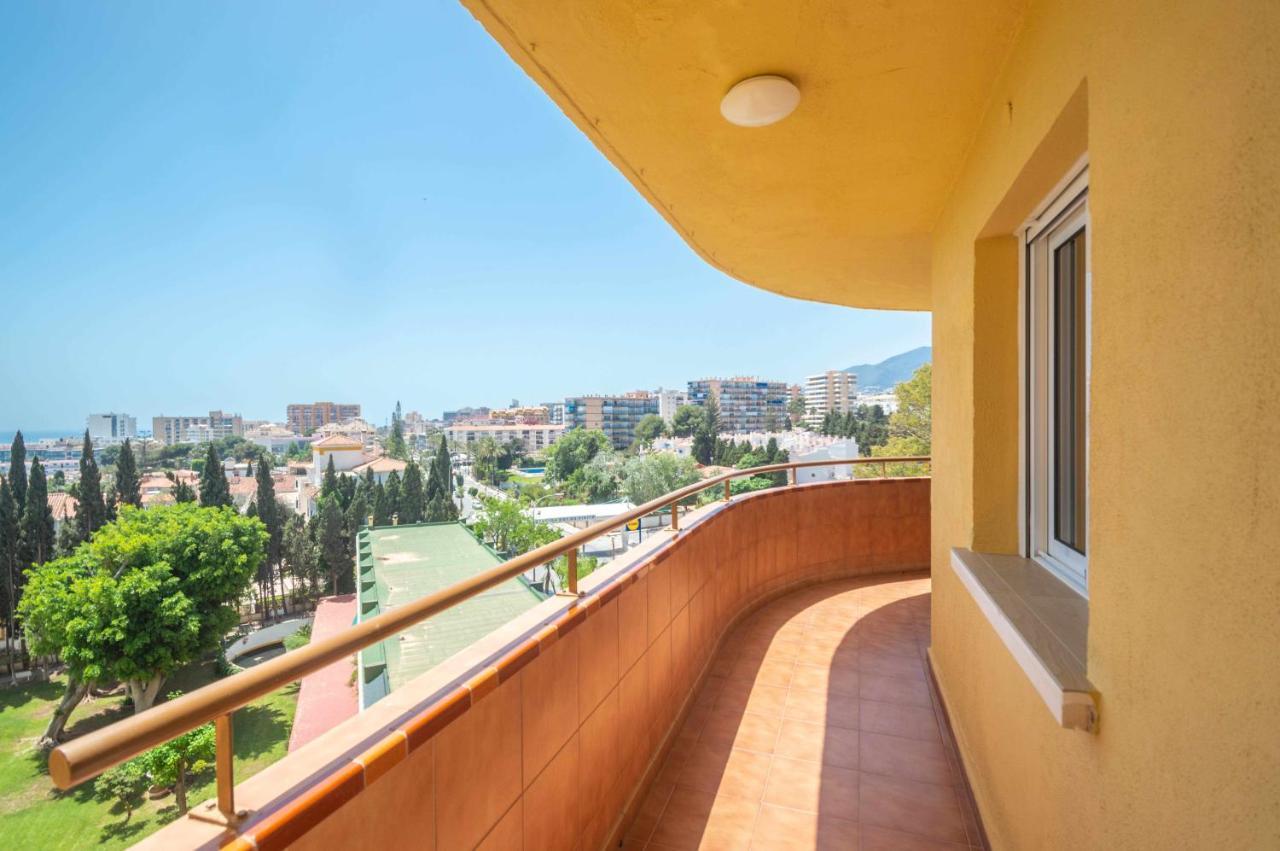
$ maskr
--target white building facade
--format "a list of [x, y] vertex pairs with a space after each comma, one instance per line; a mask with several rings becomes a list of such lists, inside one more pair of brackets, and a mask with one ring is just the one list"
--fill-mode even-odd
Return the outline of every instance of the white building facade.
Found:
[[825, 416], [833, 412], [843, 414], [853, 410], [857, 393], [857, 380], [854, 374], [840, 370], [830, 370], [807, 378], [804, 390], [805, 408], [804, 425], [812, 430], [820, 427]]
[[123, 413], [104, 413], [102, 414], [90, 414], [85, 421], [91, 441], [96, 444], [107, 444], [120, 443], [127, 439], [137, 439], [136, 417]]

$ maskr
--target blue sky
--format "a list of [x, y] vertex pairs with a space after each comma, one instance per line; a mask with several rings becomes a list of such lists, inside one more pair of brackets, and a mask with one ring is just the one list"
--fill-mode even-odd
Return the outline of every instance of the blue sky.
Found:
[[283, 419], [286, 402], [322, 399], [360, 402], [371, 422], [385, 422], [396, 399], [431, 416], [460, 405], [543, 401], [569, 394], [676, 385], [707, 374], [753, 374], [793, 381], [813, 371], [876, 360], [929, 342], [929, 314], [863, 311], [789, 300], [745, 286], [706, 266], [453, 0], [400, 3], [144, 3], [18, 2], [0, 7], [0, 429], [80, 427], [89, 411], [126, 410], [147, 425], [154, 414], [192, 414], [219, 407], [255, 418]]

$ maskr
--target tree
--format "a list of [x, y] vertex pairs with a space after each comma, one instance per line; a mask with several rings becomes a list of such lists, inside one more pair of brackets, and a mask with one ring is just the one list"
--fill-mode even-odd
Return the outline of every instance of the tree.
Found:
[[697, 425], [693, 434], [692, 453], [697, 462], [704, 465], [713, 463], [720, 426], [719, 405], [714, 395], [710, 395], [703, 407], [701, 420]]
[[421, 472], [416, 462], [409, 462], [406, 467], [401, 489], [399, 505], [400, 523], [418, 523], [423, 521], [426, 511], [426, 500]]
[[392, 512], [388, 503], [385, 488], [382, 483], [378, 483], [375, 489], [372, 509], [373, 513], [373, 526], [386, 526], [391, 524], [391, 518]]
[[695, 462], [690, 458], [677, 456], [671, 453], [660, 452], [628, 459], [622, 470], [621, 490], [628, 500], [637, 505], [642, 504], [682, 487], [696, 482], [699, 478]]
[[442, 435], [431, 463], [426, 484], [426, 519], [431, 522], [444, 522], [456, 520], [458, 516], [457, 506], [453, 499], [454, 478], [451, 465], [451, 460], [446, 438]]
[[14, 436], [10, 450], [10, 469], [8, 479], [13, 498], [20, 513], [25, 509], [28, 480], [25, 446], [25, 442], [21, 431], [19, 429]]
[[[898, 400], [898, 409], [890, 416], [888, 426], [889, 436], [886, 442], [872, 450], [872, 455], [878, 457], [922, 456], [931, 454], [931, 363], [926, 363], [919, 367], [910, 379], [897, 385], [894, 390]], [[897, 464], [888, 466], [887, 473], [897, 476], [919, 474], [924, 471], [921, 464]]]
[[619, 463], [612, 449], [598, 453], [586, 464], [574, 472], [567, 483], [568, 489], [584, 501], [596, 503], [614, 500], [618, 495]]
[[325, 497], [336, 498], [338, 494], [339, 484], [335, 464], [334, 457], [330, 454], [323, 476], [321, 486], [321, 495]]
[[[187, 787], [189, 776], [205, 771], [216, 760], [216, 735], [213, 723], [207, 723], [149, 751], [143, 758], [153, 781], [158, 785], [172, 787], [179, 816], [188, 812]], [[169, 695], [170, 700], [176, 698], [181, 693], [175, 692]]]
[[184, 480], [177, 480], [172, 491], [172, 495], [176, 503], [190, 503], [196, 501], [196, 494], [193, 488]]
[[673, 415], [670, 430], [673, 435], [679, 437], [688, 437], [692, 436], [704, 418], [704, 413], [701, 407], [692, 404], [679, 406]]
[[[0, 478], [0, 593], [4, 593], [5, 635], [12, 636], [16, 603], [18, 561], [20, 548], [20, 519], [19, 510], [7, 479]], [[7, 656], [8, 672], [12, 680], [13, 674], [13, 661], [11, 649]]]
[[32, 461], [27, 489], [27, 498], [20, 525], [20, 565], [39, 565], [54, 557], [55, 521], [48, 503], [47, 483], [42, 465], [38, 457]]
[[500, 482], [500, 472], [502, 468], [499, 463], [501, 452], [499, 445], [492, 437], [483, 436], [469, 447], [475, 477], [480, 481], [497, 486]]
[[258, 517], [268, 531], [268, 537], [265, 558], [259, 572], [259, 583], [266, 588], [265, 597], [276, 597], [277, 569], [280, 560], [283, 534], [283, 521], [280, 506], [275, 496], [274, 483], [269, 467], [266, 463], [259, 463], [256, 474], [256, 488], [254, 500], [256, 504]]
[[401, 479], [397, 471], [393, 470], [387, 477], [385, 484], [385, 494], [387, 511], [393, 516], [400, 514], [402, 509], [402, 492]]
[[646, 446], [651, 445], [658, 438], [663, 436], [666, 432], [666, 423], [661, 417], [655, 414], [647, 414], [638, 421], [635, 427], [635, 436], [638, 443]]
[[201, 507], [231, 507], [233, 503], [221, 458], [215, 444], [210, 443], [207, 449], [199, 481], [199, 496]]
[[140, 479], [134, 455], [132, 451], [130, 440], [126, 439], [122, 445], [116, 463], [114, 491], [116, 505], [131, 505], [137, 507], [142, 507], [140, 487]]
[[75, 527], [79, 541], [88, 540], [96, 530], [107, 522], [107, 512], [105, 500], [102, 492], [100, 472], [96, 462], [88, 430], [86, 430], [79, 464], [80, 478], [78, 489], [78, 504]]
[[308, 531], [306, 522], [301, 515], [293, 514], [285, 526], [282, 545], [283, 557], [294, 580], [295, 587], [307, 589], [313, 595], [318, 594], [320, 587], [318, 563], [315, 545]]
[[787, 405], [787, 411], [789, 416], [790, 424], [793, 428], [803, 424], [806, 411], [805, 401], [803, 396], [798, 395], [791, 398]]
[[346, 544], [345, 529], [345, 519], [336, 498], [322, 498], [321, 503], [319, 542], [321, 555], [329, 578], [330, 594], [338, 594], [340, 576], [350, 573], [351, 561]]
[[261, 522], [225, 508], [211, 509], [188, 503], [143, 510], [125, 506], [117, 520], [106, 525], [70, 555], [31, 569], [18, 609], [27, 635], [37, 653], [59, 655], [67, 669], [67, 691], [41, 742], [56, 743], [68, 716], [90, 686], [123, 681], [138, 713], [151, 706], [169, 674], [219, 647], [222, 636], [239, 620], [235, 604], [246, 590], [264, 556], [268, 535]]
[[401, 460], [407, 460], [409, 456], [403, 433], [403, 426], [399, 417], [393, 416], [390, 432], [385, 443], [385, 449], [388, 456]]
[[151, 779], [148, 773], [145, 757], [139, 757], [121, 764], [100, 775], [94, 782], [94, 794], [97, 799], [104, 802], [112, 802], [117, 806], [125, 810], [125, 824], [129, 821], [133, 811], [144, 803], [146, 790], [151, 786]]
[[552, 482], [567, 482], [576, 472], [587, 464], [600, 452], [612, 452], [612, 446], [607, 436], [600, 430], [571, 429], [546, 450], [547, 460], [545, 467], [545, 476]]

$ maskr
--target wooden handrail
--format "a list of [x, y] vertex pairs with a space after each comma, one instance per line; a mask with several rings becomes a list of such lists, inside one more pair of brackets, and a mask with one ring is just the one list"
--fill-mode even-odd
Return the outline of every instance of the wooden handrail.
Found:
[[[881, 465], [882, 475], [890, 464], [930, 462], [930, 455], [791, 462], [730, 471], [696, 482], [514, 558], [465, 580], [357, 624], [336, 635], [316, 641], [66, 743], [52, 750], [47, 767], [57, 788], [70, 789], [139, 754], [210, 721], [222, 719], [253, 700], [349, 656], [495, 586], [568, 553], [576, 553], [580, 546], [628, 523], [677, 504], [723, 482], [727, 490], [731, 479], [787, 471], [790, 484], [795, 484], [798, 468]], [[219, 772], [219, 807], [226, 822], [236, 823], [228, 770], [225, 777]], [[230, 749], [229, 724], [225, 748]], [[569, 586], [576, 590], [576, 575]], [[223, 736], [219, 736], [219, 749], [223, 749]]]

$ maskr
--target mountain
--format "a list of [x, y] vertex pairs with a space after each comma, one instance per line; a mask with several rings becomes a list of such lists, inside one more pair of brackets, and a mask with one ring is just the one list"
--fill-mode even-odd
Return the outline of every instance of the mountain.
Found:
[[890, 390], [897, 384], [910, 378], [917, 368], [931, 360], [931, 347], [924, 346], [891, 357], [877, 364], [864, 364], [848, 367], [844, 371], [857, 375], [859, 392], [867, 392], [875, 389]]

